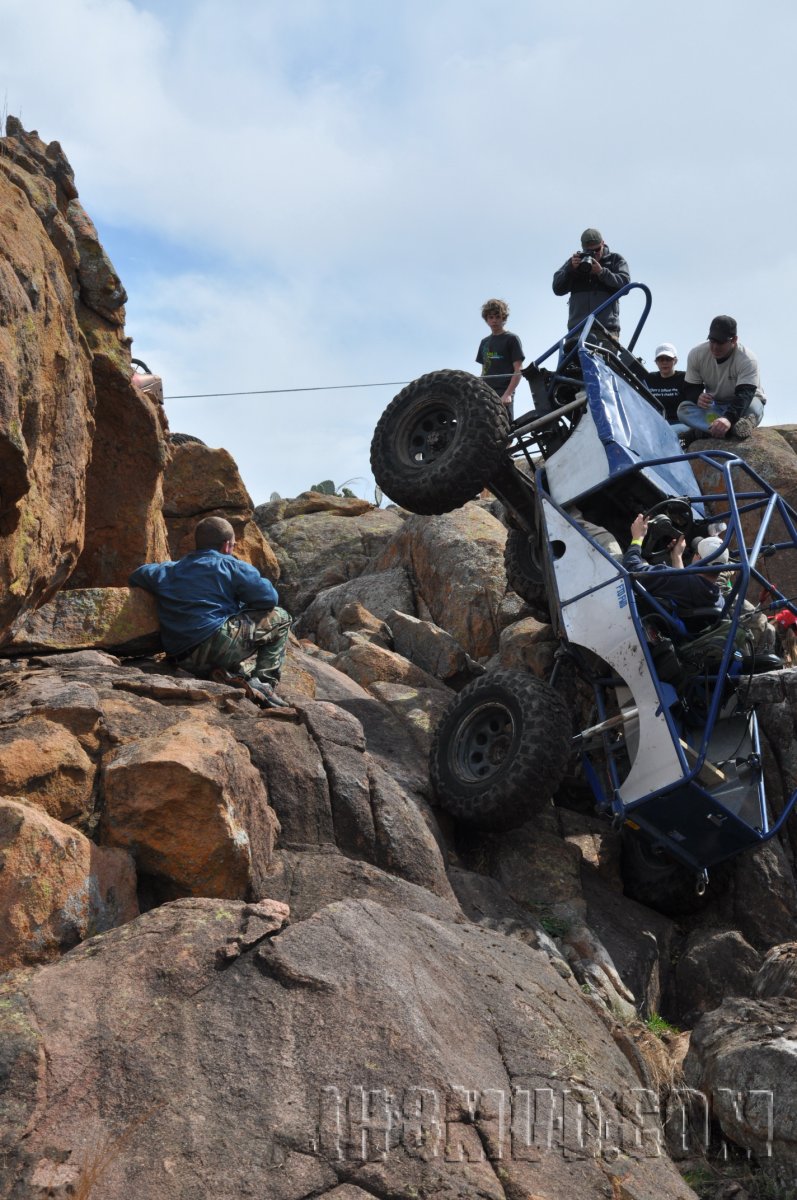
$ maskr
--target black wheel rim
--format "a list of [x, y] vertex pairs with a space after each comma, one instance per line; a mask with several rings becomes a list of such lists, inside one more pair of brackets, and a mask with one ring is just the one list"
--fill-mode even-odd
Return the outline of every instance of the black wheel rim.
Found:
[[462, 723], [451, 746], [452, 765], [457, 776], [465, 783], [482, 784], [500, 772], [513, 755], [516, 741], [517, 727], [513, 714], [504, 704], [488, 700], [472, 711]]
[[444, 456], [455, 441], [458, 429], [454, 407], [441, 401], [433, 401], [408, 413], [399, 430], [398, 445], [400, 456], [406, 464], [419, 467], [426, 466]]

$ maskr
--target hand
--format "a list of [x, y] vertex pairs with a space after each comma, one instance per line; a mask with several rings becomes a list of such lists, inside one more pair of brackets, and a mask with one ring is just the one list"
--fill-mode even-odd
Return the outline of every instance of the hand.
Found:
[[725, 417], [718, 417], [709, 427], [709, 432], [712, 437], [717, 438], [723, 438], [731, 428], [731, 422]]
[[683, 557], [686, 547], [686, 539], [682, 534], [670, 545], [670, 559], [672, 567], [683, 567]]
[[598, 258], [593, 258], [593, 261], [591, 265], [591, 273], [596, 276], [600, 274], [602, 270], [602, 266]]
[[713, 405], [714, 401], [714, 397], [705, 390], [698, 398], [697, 403], [700, 408], [707, 409]]
[[572, 271], [576, 271], [580, 268], [581, 262], [581, 255], [576, 252], [571, 257], [570, 262], [570, 266]]
[[648, 518], [640, 513], [634, 520], [631, 526], [631, 534], [632, 540], [644, 539], [647, 533], [648, 525]]
[[504, 406], [508, 407], [512, 404], [514, 393], [506, 393], [501, 397], [501, 401]]

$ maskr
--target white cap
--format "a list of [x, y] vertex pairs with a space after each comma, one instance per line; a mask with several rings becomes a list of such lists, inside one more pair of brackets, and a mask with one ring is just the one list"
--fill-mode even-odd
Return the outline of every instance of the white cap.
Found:
[[[717, 537], [707, 537], [699, 540], [694, 548], [699, 559], [704, 559], [709, 557], [722, 546], [722, 539]], [[729, 562], [729, 555], [728, 550], [726, 547], [713, 561], [713, 563], [721, 564]]]
[[654, 360], [661, 356], [665, 356], [673, 359], [677, 359], [677, 352], [675, 346], [669, 343], [663, 343], [658, 346], [655, 351]]

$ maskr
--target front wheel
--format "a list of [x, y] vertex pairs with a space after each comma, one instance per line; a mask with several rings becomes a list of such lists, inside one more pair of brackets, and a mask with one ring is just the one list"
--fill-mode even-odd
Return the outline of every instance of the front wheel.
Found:
[[480, 379], [463, 371], [443, 370], [423, 376], [403, 389], [385, 410], [376, 427], [371, 446], [371, 467], [378, 486], [397, 504], [419, 514], [440, 514], [454, 510], [475, 497], [489, 484], [506, 455], [509, 427], [507, 411], [495, 392]]
[[565, 702], [552, 687], [521, 671], [501, 670], [480, 677], [461, 691], [442, 718], [432, 741], [429, 772], [441, 807], [457, 819], [483, 828], [506, 829], [521, 825], [546, 804], [562, 782], [570, 759], [571, 720]]

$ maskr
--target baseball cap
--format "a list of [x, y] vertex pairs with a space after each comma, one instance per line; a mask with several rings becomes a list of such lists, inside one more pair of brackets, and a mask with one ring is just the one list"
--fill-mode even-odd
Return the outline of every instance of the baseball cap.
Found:
[[737, 323], [735, 319], [727, 315], [720, 315], [712, 319], [709, 330], [708, 339], [714, 338], [725, 341], [737, 336]]
[[793, 626], [797, 626], [797, 616], [787, 608], [777, 613], [774, 619], [776, 623], [785, 629]]
[[[707, 537], [699, 540], [695, 548], [698, 558], [702, 560], [714, 554], [722, 545], [722, 539], [715, 537]], [[726, 547], [712, 562], [720, 564], [729, 562], [729, 555], [728, 550]]]
[[663, 343], [656, 348], [654, 358], [658, 358], [661, 356], [665, 356], [669, 358], [676, 359], [677, 357], [677, 352], [675, 347], [670, 343]]
[[603, 242], [603, 237], [599, 230], [592, 228], [588, 228], [581, 234], [581, 241], [582, 249], [588, 246], [593, 246]]

